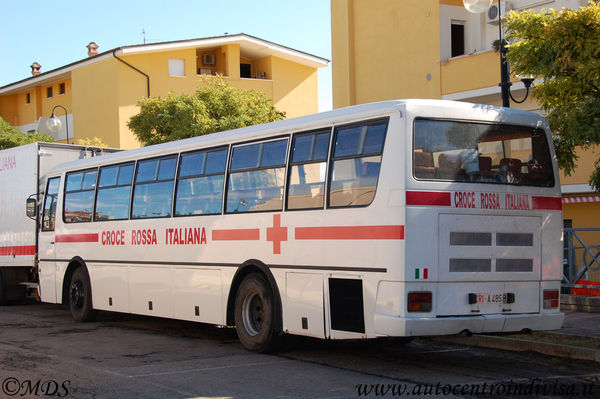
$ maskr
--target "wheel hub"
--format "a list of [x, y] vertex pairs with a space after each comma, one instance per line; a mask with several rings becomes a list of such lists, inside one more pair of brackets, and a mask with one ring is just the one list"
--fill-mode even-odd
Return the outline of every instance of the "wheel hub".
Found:
[[72, 283], [70, 290], [70, 295], [71, 303], [75, 305], [77, 307], [81, 307], [83, 303], [84, 293], [83, 286], [81, 282], [79, 281], [75, 281], [77, 282]]
[[244, 326], [246, 330], [250, 335], [254, 336], [260, 333], [263, 324], [264, 316], [264, 310], [263, 303], [261, 297], [257, 294], [253, 294], [245, 298], [243, 304], [243, 320]]

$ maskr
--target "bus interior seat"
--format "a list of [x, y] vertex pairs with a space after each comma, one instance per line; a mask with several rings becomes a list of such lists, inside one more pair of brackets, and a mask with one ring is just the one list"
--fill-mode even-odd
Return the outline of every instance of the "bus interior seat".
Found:
[[415, 177], [424, 178], [433, 177], [435, 173], [435, 168], [433, 164], [433, 154], [430, 152], [414, 152]]
[[438, 161], [439, 165], [438, 172], [438, 177], [444, 178], [449, 179], [447, 178], [453, 179], [461, 175], [461, 165], [460, 158], [456, 155], [452, 155], [443, 153], [439, 155]]
[[548, 166], [546, 164], [540, 163], [535, 160], [531, 160], [526, 164], [527, 168], [527, 178], [533, 181], [538, 181], [548, 179], [549, 174], [550, 175]]
[[522, 173], [521, 170], [522, 164], [521, 160], [514, 158], [503, 158], [500, 162], [500, 169], [503, 175], [505, 176], [510, 174], [515, 179], [521, 178]]
[[491, 177], [493, 176], [492, 167], [492, 157], [480, 156], [479, 159], [479, 172], [480, 176], [485, 177]]

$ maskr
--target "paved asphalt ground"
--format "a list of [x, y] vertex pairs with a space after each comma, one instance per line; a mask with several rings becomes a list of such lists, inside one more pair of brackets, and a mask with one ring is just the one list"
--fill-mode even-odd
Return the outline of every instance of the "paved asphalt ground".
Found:
[[233, 329], [219, 329], [208, 325], [103, 312], [98, 322], [90, 323], [75, 323], [64, 306], [28, 303], [0, 308], [0, 399], [14, 397], [125, 398], [293, 398], [416, 397], [451, 397], [568, 397], [570, 393], [592, 398], [600, 397], [600, 369], [598, 363], [526, 352], [516, 352], [468, 346], [420, 338], [406, 345], [397, 340], [331, 341], [298, 338], [290, 339], [285, 348], [277, 354], [263, 355], [248, 352], [240, 346]]
[[561, 329], [552, 331], [536, 332], [529, 334], [499, 334], [464, 336], [453, 336], [439, 337], [438, 339], [444, 342], [500, 349], [512, 351], [531, 351], [552, 356], [563, 357], [578, 360], [595, 361], [600, 365], [600, 313], [595, 313], [572, 311], [564, 311], [565, 318]]

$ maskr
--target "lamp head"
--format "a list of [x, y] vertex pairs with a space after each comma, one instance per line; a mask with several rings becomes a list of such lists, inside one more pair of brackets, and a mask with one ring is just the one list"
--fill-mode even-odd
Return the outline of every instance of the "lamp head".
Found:
[[470, 12], [473, 13], [482, 13], [487, 11], [490, 7], [493, 1], [494, 0], [463, 0], [463, 4], [466, 9]]
[[46, 120], [46, 127], [50, 132], [55, 133], [55, 134], [59, 132], [62, 126], [60, 119], [58, 119], [53, 113], [50, 118]]
[[529, 74], [527, 75], [517, 75], [517, 79], [518, 77], [523, 83], [526, 88], [530, 88], [532, 86], [535, 79], [536, 78], [535, 75]]

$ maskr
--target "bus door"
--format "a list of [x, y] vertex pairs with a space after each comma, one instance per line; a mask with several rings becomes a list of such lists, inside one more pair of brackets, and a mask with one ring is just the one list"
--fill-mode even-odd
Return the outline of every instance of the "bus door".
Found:
[[56, 272], [55, 226], [58, 196], [60, 181], [60, 177], [53, 177], [48, 179], [42, 208], [41, 223], [38, 242], [39, 276], [40, 282], [40, 294], [42, 301], [46, 302], [57, 303], [55, 278]]

